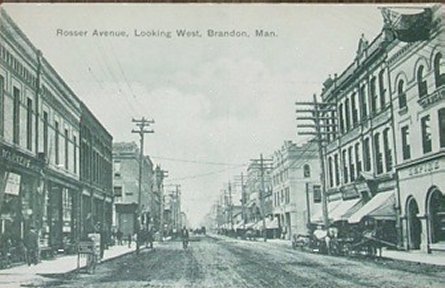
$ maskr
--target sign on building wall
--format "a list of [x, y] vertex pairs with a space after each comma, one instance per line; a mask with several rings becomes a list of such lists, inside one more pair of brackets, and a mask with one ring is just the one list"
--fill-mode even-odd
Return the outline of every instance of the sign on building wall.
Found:
[[13, 173], [9, 173], [6, 183], [5, 194], [8, 194], [18, 196], [20, 191], [21, 175]]

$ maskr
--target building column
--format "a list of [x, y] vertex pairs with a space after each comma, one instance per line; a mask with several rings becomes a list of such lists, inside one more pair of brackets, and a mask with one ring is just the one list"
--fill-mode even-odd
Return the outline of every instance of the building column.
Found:
[[429, 252], [429, 248], [428, 225], [428, 219], [426, 215], [422, 217], [419, 217], [419, 219], [421, 223], [421, 235], [420, 240], [421, 238], [420, 250], [423, 252], [427, 253]]

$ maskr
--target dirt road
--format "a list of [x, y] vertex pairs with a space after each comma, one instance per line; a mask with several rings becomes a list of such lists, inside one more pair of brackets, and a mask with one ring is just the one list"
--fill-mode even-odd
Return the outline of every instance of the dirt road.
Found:
[[145, 250], [139, 255], [131, 255], [100, 265], [94, 275], [82, 274], [58, 279], [47, 286], [56, 287], [162, 287], [319, 287], [423, 287], [445, 287], [445, 269], [441, 267], [386, 260], [352, 259], [320, 255], [297, 251], [269, 242], [252, 242], [222, 238], [211, 238], [207, 237], [191, 243], [190, 248], [183, 250], [180, 242], [169, 242], [161, 244], [154, 250]]

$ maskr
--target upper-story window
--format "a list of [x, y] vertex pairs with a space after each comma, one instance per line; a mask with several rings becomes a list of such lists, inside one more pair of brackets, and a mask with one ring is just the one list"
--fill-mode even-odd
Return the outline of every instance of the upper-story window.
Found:
[[440, 147], [443, 148], [445, 147], [445, 108], [442, 108], [438, 110], [439, 128]]
[[360, 158], [360, 143], [356, 143], [355, 146], [355, 160], [356, 164], [357, 176], [359, 175], [362, 169], [362, 164]]
[[386, 172], [388, 172], [392, 170], [393, 161], [392, 160], [392, 151], [389, 138], [390, 137], [389, 134], [390, 130], [391, 129], [387, 128], [383, 131], [383, 143], [384, 147], [385, 159]]
[[434, 71], [436, 88], [440, 87], [440, 86], [444, 85], [445, 81], [445, 61], [441, 53], [439, 53], [441, 52], [437, 53], [434, 59]]
[[363, 119], [367, 117], [368, 113], [368, 100], [366, 96], [366, 86], [364, 85], [362, 86], [361, 86], [359, 91], [359, 95], [361, 106], [361, 118]]
[[418, 68], [417, 73], [417, 81], [419, 97], [421, 98], [427, 95], [428, 91], [427, 90], [427, 83], [425, 79], [424, 78], [424, 66], [422, 65]]
[[351, 182], [355, 180], [355, 170], [353, 154], [353, 148], [351, 145], [348, 149], [348, 156], [349, 164], [350, 178]]
[[28, 150], [32, 150], [32, 128], [33, 118], [32, 120], [33, 113], [33, 109], [32, 107], [33, 103], [32, 99], [28, 98], [27, 99], [27, 107], [26, 126], [26, 146]]
[[307, 164], [306, 163], [303, 167], [303, 170], [304, 178], [308, 178], [312, 176], [311, 175], [310, 166]]
[[430, 119], [430, 115], [428, 115], [421, 118], [421, 125], [422, 139], [423, 149], [423, 153], [427, 153], [432, 151], [432, 139], [431, 130]]
[[342, 134], [345, 133], [344, 120], [343, 108], [343, 104], [340, 104], [339, 107], [339, 117], [340, 127], [340, 131]]
[[407, 103], [406, 95], [405, 90], [405, 83], [403, 79], [400, 79], [397, 85], [398, 99], [399, 104], [399, 108], [401, 109], [405, 107], [406, 107]]
[[355, 127], [357, 126], [358, 122], [358, 110], [356, 106], [356, 93], [353, 93], [351, 96], [351, 101], [352, 119], [352, 126]]
[[3, 136], [4, 124], [4, 101], [5, 83], [4, 78], [1, 74], [0, 76], [0, 136]]
[[335, 180], [335, 184], [337, 187], [340, 183], [340, 178], [339, 167], [339, 163], [338, 154], [335, 154], [334, 157], [334, 166]]
[[329, 183], [329, 187], [333, 187], [334, 182], [333, 175], [333, 161], [332, 157], [329, 157], [328, 160], [328, 171]]
[[349, 99], [346, 99], [345, 102], [345, 114], [346, 132], [350, 130], [351, 126], [350, 117], [350, 103]]
[[59, 145], [59, 124], [56, 120], [55, 123], [54, 128], [55, 132], [54, 134], [55, 140], [54, 138], [55, 154], [55, 164], [58, 165], [60, 164]]
[[381, 109], [384, 109], [386, 102], [386, 91], [384, 78], [384, 74], [385, 70], [381, 70], [379, 73], [379, 87], [380, 99], [380, 103]]
[[18, 144], [20, 144], [20, 90], [16, 87], [14, 87], [13, 90], [13, 143]]
[[376, 84], [376, 78], [374, 77], [373, 76], [370, 82], [370, 93], [371, 107], [371, 111], [373, 114], [376, 113], [377, 109], [377, 101]]
[[365, 138], [363, 141], [363, 155], [364, 167], [364, 171], [370, 171], [371, 169], [371, 157], [370, 142], [369, 138]]
[[402, 155], [404, 160], [410, 159], [411, 157], [410, 147], [409, 132], [409, 126], [405, 126], [401, 128], [402, 146]]
[[335, 140], [337, 135], [337, 127], [335, 115], [335, 111], [332, 111], [331, 114], [331, 121], [332, 125], [331, 129], [332, 133], [332, 139]]
[[342, 151], [343, 170], [344, 182], [343, 182], [344, 184], [348, 183], [349, 179], [348, 174], [347, 150], [346, 149]]
[[376, 173], [379, 174], [383, 173], [383, 157], [380, 146], [380, 134], [378, 133], [377, 132], [374, 136], [374, 153], [376, 161]]

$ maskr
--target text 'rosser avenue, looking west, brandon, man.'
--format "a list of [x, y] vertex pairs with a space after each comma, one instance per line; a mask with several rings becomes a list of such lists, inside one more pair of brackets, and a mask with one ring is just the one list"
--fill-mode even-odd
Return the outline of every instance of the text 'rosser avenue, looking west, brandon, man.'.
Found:
[[86, 30], [66, 29], [58, 28], [56, 31], [56, 36], [61, 37], [79, 38], [86, 37], [90, 37], [119, 38], [159, 38], [169, 39], [176, 38], [248, 38], [252, 37], [263, 38], [273, 38], [278, 37], [278, 33], [275, 30], [265, 29], [239, 30], [235, 29], [220, 30], [214, 29], [177, 29], [173, 30], [151, 29], [133, 29], [132, 31], [122, 30], [106, 30], [96, 29]]

